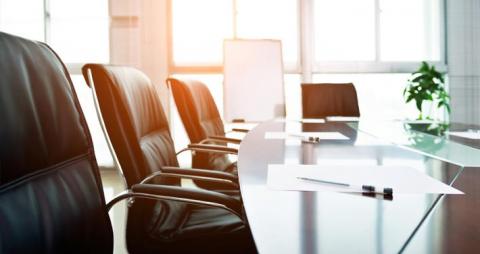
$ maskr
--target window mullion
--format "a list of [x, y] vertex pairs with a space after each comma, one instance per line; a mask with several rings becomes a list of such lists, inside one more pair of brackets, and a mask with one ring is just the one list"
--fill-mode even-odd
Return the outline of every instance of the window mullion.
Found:
[[43, 4], [44, 10], [43, 8], [44, 14], [44, 42], [46, 43], [50, 43], [50, 36], [51, 28], [50, 30], [51, 21], [50, 2], [49, 0], [43, 0]]
[[381, 9], [380, 6], [380, 0], [375, 0], [375, 33], [374, 31], [375, 37], [375, 62], [380, 62], [381, 60], [381, 49], [380, 22]]
[[307, 83], [312, 82], [312, 77], [314, 57], [313, 46], [314, 42], [313, 13], [313, 0], [299, 0], [300, 36], [300, 55], [301, 67], [302, 81]]
[[441, 0], [440, 10], [439, 10], [441, 15], [440, 24], [440, 39], [439, 37], [440, 45], [440, 60], [443, 64], [448, 65], [447, 42], [447, 35], [448, 31], [447, 26], [447, 13], [446, 9], [447, 5], [447, 0], [443, 0], [442, 2]]

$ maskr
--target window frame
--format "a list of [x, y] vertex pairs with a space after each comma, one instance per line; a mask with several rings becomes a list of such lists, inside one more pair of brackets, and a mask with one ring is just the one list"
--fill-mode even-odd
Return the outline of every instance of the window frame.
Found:
[[[380, 0], [374, 0], [375, 26], [374, 38], [375, 44], [375, 61], [321, 61], [317, 62], [315, 59], [315, 46], [312, 47], [312, 50], [309, 55], [312, 56], [313, 68], [312, 72], [315, 74], [342, 73], [410, 73], [416, 71], [421, 62], [422, 61], [383, 61], [380, 59], [381, 55], [381, 43], [380, 39], [381, 35], [380, 22], [380, 16], [381, 12], [380, 5]], [[439, 0], [439, 24], [440, 30], [439, 39], [440, 61], [426, 61], [430, 64], [433, 64], [439, 71], [447, 71], [446, 46], [445, 0]], [[312, 10], [311, 30], [309, 31], [311, 34], [315, 34], [314, 28], [315, 24], [313, 20], [313, 12], [315, 0], [306, 0], [306, 2]], [[314, 43], [315, 38], [312, 38]]]
[[[43, 42], [49, 44], [51, 40], [51, 15], [50, 0], [41, 0], [43, 4]], [[81, 69], [82, 67], [85, 63], [81, 62], [67, 62], [65, 64], [68, 70], [71, 75], [81, 75], [82, 73]], [[109, 41], [108, 45], [109, 49], [108, 50], [110, 51], [110, 38], [108, 38]], [[110, 1], [108, 0], [104, 1], [108, 1], [108, 5], [110, 5]]]
[[[223, 65], [210, 65], [206, 64], [198, 65], [176, 65], [174, 61], [173, 50], [173, 7], [172, 0], [168, 0], [167, 3], [168, 12], [167, 19], [167, 28], [168, 62], [168, 73], [173, 74], [216, 74], [223, 73]], [[297, 37], [298, 44], [297, 50], [298, 58], [296, 64], [288, 64], [284, 66], [286, 74], [297, 74], [301, 73], [301, 59], [300, 55], [301, 50], [300, 39], [301, 17], [299, 12], [297, 23], [298, 28]], [[238, 39], [237, 32], [237, 0], [227, 0], [232, 2], [232, 18], [233, 16], [232, 24], [233, 38], [227, 38], [230, 39]], [[297, 4], [297, 9], [300, 9], [303, 0], [296, 0]]]
[[[303, 82], [310, 82], [313, 74], [342, 73], [410, 73], [416, 71], [421, 61], [380, 61], [380, 0], [375, 0], [375, 34], [375, 60], [371, 61], [323, 61], [317, 62], [315, 58], [315, 39], [314, 8], [315, 0], [297, 0], [298, 20], [297, 48], [298, 56], [298, 60], [296, 66], [285, 66], [285, 74], [301, 74]], [[168, 13], [167, 17], [168, 73], [173, 74], [217, 74], [222, 73], [222, 65], [175, 65], [173, 58], [173, 24], [172, 20], [173, 9], [172, 0], [167, 0]], [[427, 61], [431, 64], [434, 64], [438, 70], [446, 72], [448, 69], [446, 55], [446, 27], [445, 0], [439, 0], [440, 7], [439, 10], [439, 19], [440, 32], [439, 39], [440, 57], [440, 61]], [[233, 19], [232, 23], [233, 29], [233, 37], [237, 38], [236, 24], [237, 22], [236, 8], [237, 2], [242, 0], [229, 0], [233, 2]]]

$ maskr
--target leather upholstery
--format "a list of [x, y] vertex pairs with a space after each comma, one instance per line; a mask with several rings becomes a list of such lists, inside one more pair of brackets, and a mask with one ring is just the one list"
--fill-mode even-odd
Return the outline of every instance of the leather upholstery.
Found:
[[175, 102], [191, 143], [197, 143], [209, 136], [223, 136], [225, 135], [223, 122], [218, 111], [217, 107], [207, 86], [199, 81], [193, 80], [189, 80], [169, 79]]
[[[126, 177], [129, 187], [139, 182], [150, 173], [160, 170], [162, 166], [177, 166], [178, 164], [167, 122], [162, 105], [155, 89], [148, 78], [138, 70], [129, 67], [89, 64], [83, 67], [85, 77], [88, 77], [87, 70], [91, 70], [95, 92], [100, 106], [100, 110], [110, 139], [123, 172]], [[217, 253], [247, 253], [255, 250], [249, 231], [242, 220], [223, 210], [202, 207], [169, 201], [148, 201], [136, 200], [133, 206], [129, 209], [127, 227], [127, 245], [130, 252], [141, 252], [188, 253], [192, 252]], [[157, 184], [179, 185], [179, 182], [171, 179], [160, 179]]]
[[[168, 79], [177, 108], [191, 143], [198, 143], [210, 136], [225, 136], [224, 126], [216, 105], [208, 88], [205, 84], [195, 80], [182, 80], [171, 78]], [[202, 153], [198, 152], [193, 156], [192, 167], [199, 168], [214, 169], [229, 172], [236, 173], [236, 164], [232, 163], [225, 155]]]
[[112, 230], [106, 209], [97, 165], [95, 160], [91, 138], [68, 73], [62, 62], [47, 45], [27, 40], [0, 32], [0, 202], [0, 253], [111, 253], [113, 249]]
[[318, 84], [302, 84], [302, 106], [303, 118], [323, 118], [329, 116], [344, 116], [359, 117], [360, 115], [356, 90], [352, 83], [340, 84], [316, 83]]
[[173, 143], [170, 135], [168, 123], [158, 96], [148, 77], [138, 70], [133, 68], [117, 66], [93, 65], [85, 65], [84, 70], [89, 68], [92, 73], [95, 89], [102, 117], [119, 163], [126, 180], [128, 187], [139, 182], [152, 173], [157, 171], [163, 166], [178, 166]]

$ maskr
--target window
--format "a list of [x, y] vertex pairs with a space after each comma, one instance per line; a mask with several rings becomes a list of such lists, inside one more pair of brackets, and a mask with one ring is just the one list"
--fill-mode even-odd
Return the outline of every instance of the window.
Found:
[[326, 83], [330, 82], [337, 83], [352, 82], [355, 86], [357, 93], [359, 106], [362, 117], [366, 119], [416, 119], [417, 113], [414, 103], [404, 104], [403, 91], [410, 74], [404, 73], [377, 73], [369, 74], [363, 73], [361, 74], [317, 74], [313, 75], [313, 81]]
[[[236, 29], [238, 38], [261, 39], [278, 39], [282, 41], [283, 60], [288, 70], [292, 70], [298, 66], [299, 45], [298, 40], [298, 1], [296, 0], [264, 0], [260, 1], [256, 0], [237, 0], [237, 12]], [[275, 6], [274, 11], [272, 11], [272, 6]]]
[[172, 31], [173, 37], [172, 43], [173, 51], [173, 64], [182, 66], [221, 65], [222, 59], [223, 42], [224, 38], [231, 38], [233, 35], [233, 26], [232, 28], [233, 12], [232, 1], [222, 0], [172, 0], [172, 23], [173, 27]]
[[6, 32], [30, 39], [40, 41], [44, 41], [45, 37], [44, 24], [45, 26], [44, 11], [44, 2], [40, 0], [0, 0], [0, 31]]
[[[421, 60], [431, 61], [440, 69], [445, 69], [444, 59], [443, 16], [444, 4], [442, 0], [255, 0], [210, 0], [206, 1], [190, 0], [170, 0], [172, 7], [172, 31], [170, 40], [173, 53], [170, 62], [170, 70], [176, 75], [188, 76], [194, 74], [201, 80], [206, 80], [220, 107], [223, 103], [221, 65], [222, 60], [223, 40], [231, 38], [269, 38], [282, 40], [285, 69], [285, 91], [288, 117], [301, 117], [301, 103], [300, 82], [353, 82], [357, 88], [362, 115], [366, 117], [396, 118], [415, 117], [415, 109], [410, 105], [405, 105], [401, 95], [410, 73], [417, 69]], [[374, 100], [365, 99], [376, 94], [378, 99]]]
[[400, 1], [380, 0], [380, 59], [383, 61], [421, 61], [425, 60], [434, 61], [441, 61], [440, 38], [441, 34], [440, 30], [440, 4], [438, 0], [404, 0]]
[[[413, 72], [421, 61], [429, 61], [435, 63], [439, 69], [445, 69], [444, 61], [443, 24], [443, 1], [439, 0], [294, 0], [208, 0], [204, 1], [188, 0], [170, 0], [172, 8], [171, 16], [171, 51], [170, 68], [175, 73], [221, 73], [223, 40], [233, 38], [266, 38], [282, 40], [285, 69], [286, 73], [300, 73], [307, 77], [313, 73], [400, 73]], [[303, 64], [311, 64], [312, 68], [300, 65], [300, 58]]]
[[31, 39], [45, 42], [52, 46], [69, 68], [70, 72], [74, 74], [80, 74], [79, 67], [81, 63], [90, 62], [109, 62], [109, 28], [108, 1], [84, 0], [69, 1], [59, 0], [0, 0], [0, 31], [2, 31]]
[[68, 1], [62, 0], [49, 0], [50, 12], [50, 29], [48, 41], [49, 43], [63, 59], [67, 63], [101, 62], [105, 63], [109, 61], [109, 31], [108, 2], [95, 0]]
[[362, 1], [350, 0], [314, 0], [313, 24], [315, 37], [314, 47], [316, 72], [367, 72], [413, 72], [421, 61], [430, 61], [443, 66], [442, 37], [442, 5], [440, 0], [366, 0]]
[[375, 0], [316, 0], [314, 8], [315, 57], [317, 61], [371, 61], [375, 60], [375, 14], [374, 10]]
[[[207, 0], [203, 1], [193, 0], [171, 0], [171, 31], [171, 49], [172, 55], [170, 61], [172, 71], [186, 73], [194, 71], [198, 73], [198, 67], [217, 67], [214, 71], [220, 73], [223, 55], [223, 39], [239, 38], [248, 39], [281, 39], [283, 44], [284, 61], [289, 70], [298, 70], [299, 48], [298, 37], [299, 31], [298, 0], [264, 0], [260, 1], [252, 0]], [[272, 13], [272, 6], [276, 7]], [[207, 69], [209, 73], [213, 69]]]

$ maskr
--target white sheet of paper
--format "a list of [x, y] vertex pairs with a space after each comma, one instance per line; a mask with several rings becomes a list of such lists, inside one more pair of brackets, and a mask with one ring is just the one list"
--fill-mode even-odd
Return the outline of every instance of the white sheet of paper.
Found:
[[293, 132], [289, 133], [283, 132], [266, 132], [265, 135], [265, 139], [307, 139], [310, 137], [317, 137], [321, 140], [347, 140], [350, 139], [346, 136], [338, 132]]
[[336, 116], [331, 116], [326, 118], [328, 120], [326, 121], [335, 122], [354, 122], [359, 121], [359, 117], [352, 117]]
[[309, 123], [325, 123], [325, 120], [321, 118], [305, 118], [301, 119], [276, 119], [275, 122], [292, 122]]
[[469, 139], [480, 139], [480, 132], [470, 131], [462, 131], [458, 132], [445, 132], [449, 135], [456, 136]]
[[296, 177], [304, 177], [351, 184], [356, 186], [371, 185], [378, 187], [389, 187], [393, 189], [393, 195], [398, 194], [418, 194], [431, 193], [454, 194], [462, 194], [464, 193], [427, 175], [413, 168], [405, 166], [364, 166], [360, 165], [356, 166], [318, 165], [275, 165], [268, 165], [268, 171], [267, 184], [270, 189], [277, 190], [309, 191], [332, 192], [361, 192], [360, 188], [354, 189], [335, 185], [312, 182], [299, 179]]

